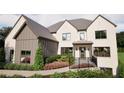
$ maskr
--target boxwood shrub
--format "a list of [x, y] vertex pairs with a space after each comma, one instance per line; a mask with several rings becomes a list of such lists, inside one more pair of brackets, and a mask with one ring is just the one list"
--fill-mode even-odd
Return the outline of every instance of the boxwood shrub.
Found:
[[71, 71], [63, 73], [56, 73], [50, 76], [53, 78], [112, 78], [112, 74], [109, 73], [104, 71], [98, 70], [81, 70], [76, 72], [72, 71]]
[[0, 69], [4, 69], [5, 62], [0, 62]]
[[4, 69], [11, 70], [33, 70], [33, 69], [32, 65], [24, 64], [16, 64], [12, 63], [8, 63], [4, 65]]
[[74, 62], [74, 57], [70, 54], [62, 54], [64, 55], [59, 55], [51, 56], [47, 58], [46, 57], [45, 64], [51, 63], [56, 61], [65, 62], [69, 62], [71, 64], [75, 63]]
[[51, 56], [47, 58], [46, 57], [45, 64], [51, 63], [55, 61], [57, 61], [57, 59], [61, 58], [61, 55], [54, 55], [56, 56]]

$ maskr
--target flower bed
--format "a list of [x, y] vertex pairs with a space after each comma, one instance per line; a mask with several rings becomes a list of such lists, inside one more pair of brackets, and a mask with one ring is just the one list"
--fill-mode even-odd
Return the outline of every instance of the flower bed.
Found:
[[61, 62], [55, 61], [55, 62], [47, 64], [44, 66], [44, 70], [49, 70], [54, 69], [61, 68], [69, 66], [69, 63], [67, 62]]
[[72, 69], [81, 68], [94, 67], [94, 65], [86, 63], [81, 63], [83, 64], [75, 64], [70, 67]]

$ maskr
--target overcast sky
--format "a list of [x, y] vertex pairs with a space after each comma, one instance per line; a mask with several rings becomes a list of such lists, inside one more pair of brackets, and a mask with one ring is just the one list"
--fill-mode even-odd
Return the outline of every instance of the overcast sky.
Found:
[[[59, 21], [67, 19], [73, 19], [80, 18], [84, 18], [92, 20], [96, 18], [95, 17], [98, 15], [96, 14], [40, 14], [42, 15], [37, 14], [37, 15], [32, 14], [28, 15], [30, 14], [26, 15], [27, 16], [31, 18], [42, 25], [46, 27]], [[105, 17], [116, 24], [117, 26], [117, 31], [124, 31], [124, 14], [108, 14], [104, 15], [103, 13], [104, 18]], [[0, 28], [4, 26], [13, 26], [18, 19], [20, 15], [16, 14], [10, 14], [12, 15], [8, 14], [9, 15], [5, 14], [7, 15], [2, 14], [1, 16], [0, 14]]]

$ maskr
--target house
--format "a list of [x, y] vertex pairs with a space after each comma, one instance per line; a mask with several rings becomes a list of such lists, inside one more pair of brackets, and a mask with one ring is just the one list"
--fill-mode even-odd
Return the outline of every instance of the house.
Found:
[[76, 62], [80, 61], [77, 59], [81, 58], [84, 59], [89, 57], [90, 58], [95, 57], [97, 61], [97, 67], [104, 69], [112, 69], [113, 75], [115, 75], [117, 71], [118, 63], [117, 52], [116, 35], [116, 25], [104, 17], [100, 15], [98, 15], [93, 21], [85, 19], [83, 19], [65, 20], [52, 25], [49, 27], [48, 28], [52, 35], [59, 41], [58, 50], [58, 54], [61, 54], [67, 51], [73, 52], [74, 56], [78, 61], [76, 61]]
[[43, 47], [43, 52], [44, 56], [48, 56], [55, 55], [57, 54], [58, 42], [50, 33], [48, 29], [32, 20], [27, 17], [23, 15], [19, 18], [19, 19], [14, 26], [12, 30], [5, 40], [5, 48], [6, 60], [7, 62], [20, 63], [28, 63], [33, 64], [34, 62], [34, 61], [36, 50], [41, 44]]
[[[62, 53], [68, 52], [72, 53], [75, 58], [75, 63], [82, 62], [94, 62], [98, 68], [105, 69], [111, 69], [113, 73], [113, 75], [116, 75], [118, 64], [117, 52], [116, 37], [116, 25], [104, 17], [100, 15], [99, 15], [93, 20], [94, 21], [81, 18], [79, 19], [67, 20], [61, 21], [48, 27], [48, 28], [42, 26], [31, 19], [23, 15], [22, 15], [16, 23], [9, 35], [7, 37], [5, 41], [5, 45], [6, 59], [7, 62], [24, 63], [29, 63], [33, 64], [34, 62], [35, 53], [38, 46], [42, 45], [43, 47], [43, 55], [47, 57], [48, 56], [59, 54], [64, 54]], [[95, 59], [95, 61], [92, 60]]]

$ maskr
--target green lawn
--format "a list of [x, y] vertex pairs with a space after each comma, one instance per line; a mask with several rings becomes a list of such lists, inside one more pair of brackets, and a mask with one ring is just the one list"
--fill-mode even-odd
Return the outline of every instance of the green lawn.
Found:
[[124, 52], [119, 52], [118, 55], [118, 59], [121, 61], [119, 62], [123, 62], [124, 64]]

